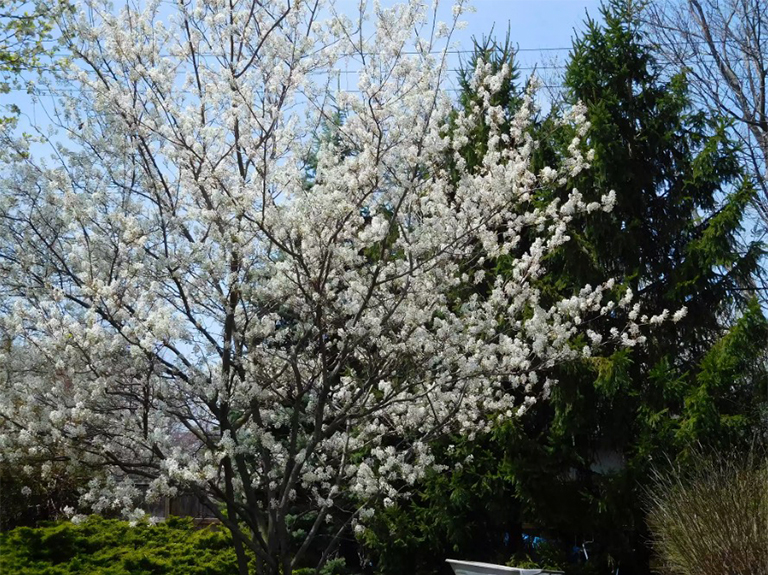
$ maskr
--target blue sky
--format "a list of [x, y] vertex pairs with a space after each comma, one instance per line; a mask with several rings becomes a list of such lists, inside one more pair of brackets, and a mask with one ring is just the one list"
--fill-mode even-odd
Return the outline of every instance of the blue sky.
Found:
[[[475, 12], [462, 17], [467, 21], [467, 28], [456, 33], [456, 38], [463, 48], [471, 48], [473, 35], [479, 38], [489, 33], [493, 28], [495, 36], [503, 38], [509, 28], [511, 41], [521, 49], [518, 55], [518, 61], [521, 67], [562, 65], [566, 60], [574, 33], [584, 29], [584, 21], [588, 12], [593, 18], [599, 18], [600, 0], [474, 0]], [[540, 69], [541, 75], [547, 77], [547, 69]]]
[[600, 4], [600, 0], [475, 0], [474, 4], [476, 12], [463, 17], [468, 23], [467, 28], [459, 33], [462, 44], [468, 44], [472, 35], [481, 35], [488, 32], [494, 24], [497, 31], [503, 34], [509, 25], [512, 39], [523, 48], [529, 49], [566, 47], [570, 46], [570, 40], [575, 29], [582, 29], [587, 9], [595, 18], [599, 15], [598, 11]]
[[[574, 34], [584, 29], [584, 21], [588, 12], [594, 17], [599, 17], [600, 0], [472, 0], [475, 11], [462, 17], [467, 23], [466, 28], [455, 33], [454, 41], [458, 43], [460, 49], [467, 50], [472, 48], [472, 38], [487, 35], [493, 30], [495, 36], [503, 38], [509, 28], [511, 41], [519, 47], [518, 62], [523, 76], [527, 76], [535, 64], [545, 84], [556, 83], [560, 67], [566, 60]], [[15, 91], [0, 98], [0, 104], [17, 104], [26, 115], [37, 117], [38, 122], [45, 119], [39, 115], [43, 111], [40, 105], [33, 106], [28, 95], [23, 90]], [[449, 20], [452, 0], [441, 0], [441, 19]], [[337, 7], [343, 9], [346, 3], [353, 11], [360, 0], [337, 0]], [[354, 88], [356, 77], [353, 73], [344, 76], [350, 84], [346, 88]], [[450, 68], [458, 68], [460, 55], [453, 55]], [[22, 116], [20, 126], [28, 125], [28, 120]], [[397, 0], [381, 0], [385, 4], [390, 4]]]
[[[535, 66], [545, 85], [549, 84], [558, 85], [557, 76], [566, 61], [574, 34], [584, 30], [587, 14], [598, 20], [601, 0], [470, 0], [470, 5], [474, 7], [474, 12], [463, 15], [461, 19], [467, 23], [465, 28], [455, 32], [452, 41], [459, 51], [472, 49], [472, 37], [479, 39], [492, 33], [502, 41], [509, 29], [511, 42], [519, 48], [518, 63], [522, 77], [528, 76]], [[341, 69], [340, 84], [341, 89], [354, 90], [357, 79], [355, 71], [357, 67], [354, 62]], [[438, 19], [448, 22], [452, 21], [451, 10], [454, 0], [440, 0]], [[350, 14], [355, 13], [360, 0], [336, 0], [336, 10], [343, 11], [348, 7]], [[450, 70], [459, 69], [460, 61], [467, 54], [451, 54], [449, 58]], [[401, 0], [378, 0], [386, 7], [396, 4]], [[450, 82], [444, 86], [450, 89], [454, 83]], [[422, 0], [427, 4], [431, 4], [432, 0]], [[370, 8], [374, 0], [368, 0]]]

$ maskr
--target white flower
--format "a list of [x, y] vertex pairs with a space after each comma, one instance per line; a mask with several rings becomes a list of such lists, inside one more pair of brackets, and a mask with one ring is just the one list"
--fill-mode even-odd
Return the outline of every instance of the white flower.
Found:
[[682, 320], [687, 314], [687, 309], [686, 307], [682, 307], [673, 314], [672, 321], [676, 323]]
[[[581, 352], [596, 354], [604, 344], [634, 346], [643, 340], [634, 306], [626, 325], [618, 325], [632, 292], [616, 303], [611, 279], [556, 302], [540, 288], [546, 265], [590, 212], [613, 207], [616, 192], [590, 203], [574, 188], [564, 201], [549, 200], [541, 191], [589, 168], [586, 108], [579, 103], [561, 117], [572, 139], [558, 163], [540, 168], [536, 155], [537, 79], [533, 79], [513, 117], [490, 101], [510, 74], [479, 60], [470, 82], [480, 96], [471, 109], [460, 109], [444, 83], [448, 36], [426, 47], [423, 31], [431, 35], [431, 13], [421, 0], [372, 9], [358, 21], [305, 2], [290, 3], [284, 22], [274, 20], [288, 5], [282, 0], [232, 5], [222, 12], [219, 0], [132, 2], [113, 10], [105, 0], [82, 0], [82, 11], [62, 16], [62, 39], [76, 38], [79, 57], [61, 73], [68, 90], [57, 92], [57, 128], [71, 137], [50, 161], [34, 150], [8, 168], [0, 222], [0, 251], [15, 254], [3, 264], [0, 330], [13, 338], [13, 354], [0, 349], [0, 412], [20, 428], [0, 431], [0, 457], [30, 474], [54, 472], [28, 464], [49, 454], [105, 471], [85, 487], [79, 504], [94, 513], [119, 512], [133, 525], [145, 518], [136, 503], [199, 492], [234, 510], [241, 525], [281, 525], [297, 507], [334, 519], [333, 507], [357, 505], [361, 521], [371, 500], [390, 506], [427, 475], [445, 469], [430, 450], [431, 441], [447, 434], [474, 438], [490, 432], [498, 414], [522, 415], [557, 385], [541, 375]], [[357, 91], [344, 93], [328, 75], [353, 61], [361, 66]], [[461, 152], [469, 144], [486, 151], [471, 170]], [[266, 554], [279, 547], [279, 532], [265, 532]], [[250, 39], [232, 52], [231, 38]], [[366, 23], [364, 38], [349, 33]], [[64, 509], [75, 523], [86, 518]]]

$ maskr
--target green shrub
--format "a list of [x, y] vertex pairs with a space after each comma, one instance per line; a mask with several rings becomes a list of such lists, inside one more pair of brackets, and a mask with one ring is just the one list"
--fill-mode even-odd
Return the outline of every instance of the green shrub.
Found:
[[68, 522], [51, 523], [39, 528], [20, 527], [0, 535], [0, 573], [20, 575], [230, 575], [237, 572], [236, 561], [229, 534], [225, 531], [195, 530], [190, 519], [173, 518], [154, 526], [143, 524], [131, 528], [126, 522], [93, 517], [79, 525]]
[[[319, 575], [349, 575], [350, 573], [346, 566], [346, 561], [342, 558], [336, 558], [328, 561], [320, 571]], [[294, 571], [292, 575], [316, 575], [317, 573], [316, 568], [301, 568]]]

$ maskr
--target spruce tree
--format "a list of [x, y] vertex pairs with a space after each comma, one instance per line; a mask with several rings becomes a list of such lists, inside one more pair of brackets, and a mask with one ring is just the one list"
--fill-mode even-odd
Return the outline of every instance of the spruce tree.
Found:
[[[601, 9], [602, 23], [589, 18], [585, 34], [575, 40], [565, 75], [565, 104], [584, 103], [590, 125], [586, 143], [594, 152], [591, 170], [577, 175], [558, 188], [541, 191], [546, 198], [577, 188], [591, 201], [608, 189], [616, 189], [617, 203], [612, 213], [586, 217], [568, 244], [550, 260], [542, 288], [559, 297], [582, 285], [616, 277], [619, 290], [631, 289], [647, 314], [687, 307], [688, 314], [679, 322], [664, 324], [651, 332], [646, 347], [583, 360], [558, 370], [553, 396], [520, 419], [506, 425], [479, 445], [445, 448], [453, 470], [431, 480], [407, 509], [386, 510], [379, 527], [366, 536], [383, 573], [421, 563], [426, 574], [448, 554], [470, 559], [504, 561], [514, 554], [518, 563], [526, 553], [523, 531], [545, 535], [560, 545], [543, 561], [569, 563], [572, 572], [648, 573], [650, 559], [641, 494], [653, 468], [669, 460], [683, 462], [693, 446], [727, 450], [750, 441], [760, 421], [760, 405], [765, 405], [766, 380], [762, 365], [768, 326], [752, 290], [764, 248], [757, 242], [741, 242], [744, 217], [755, 192], [740, 167], [735, 144], [728, 139], [724, 120], [692, 107], [684, 74], [665, 79], [640, 31], [638, 7], [632, 0], [611, 0]], [[542, 166], [565, 151], [572, 137], [545, 118], [537, 128]], [[588, 542], [589, 561], [580, 567], [571, 564], [581, 555], [568, 548]], [[470, 106], [473, 96], [465, 84], [460, 104]], [[514, 108], [518, 103], [513, 85], [505, 105]], [[467, 145], [466, 160], [472, 162], [472, 142]], [[503, 273], [504, 261], [496, 261], [496, 273]]]
[[[586, 33], [575, 42], [565, 77], [567, 100], [584, 102], [591, 125], [588, 141], [595, 154], [591, 169], [566, 184], [591, 197], [608, 187], [617, 190], [617, 203], [612, 213], [591, 218], [550, 265], [549, 288], [558, 293], [573, 288], [575, 281], [597, 281], [607, 275], [624, 279], [624, 289], [632, 289], [645, 310], [688, 308], [685, 319], [652, 330], [647, 347], [583, 362], [562, 374], [535, 441], [542, 449], [542, 460], [555, 465], [548, 474], [529, 483], [527, 518], [583, 540], [592, 540], [605, 570], [619, 566], [622, 573], [645, 573], [649, 569], [641, 491], [653, 464], [686, 457], [692, 446], [702, 444], [714, 449], [727, 449], [751, 439], [764, 386], [760, 364], [766, 339], [766, 322], [751, 290], [763, 251], [761, 244], [741, 242], [742, 222], [755, 192], [741, 170], [735, 145], [727, 139], [724, 121], [692, 107], [683, 74], [665, 80], [639, 29], [638, 4], [629, 0], [613, 0], [602, 8], [603, 24], [588, 19]], [[558, 492], [570, 505], [552, 506], [551, 492]], [[559, 153], [557, 142], [541, 154]]]

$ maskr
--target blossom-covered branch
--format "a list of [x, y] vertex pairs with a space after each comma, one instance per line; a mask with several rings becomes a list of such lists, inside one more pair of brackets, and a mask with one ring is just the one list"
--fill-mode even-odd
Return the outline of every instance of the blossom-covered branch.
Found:
[[[185, 490], [196, 494], [233, 533], [242, 574], [248, 571], [245, 547], [256, 556], [258, 573], [287, 575], [299, 566], [327, 560], [343, 528], [363, 525], [377, 499], [388, 504], [438, 465], [429, 442], [447, 433], [478, 434], [500, 419], [519, 416], [551, 387], [547, 369], [611, 340], [629, 346], [641, 341], [639, 310], [627, 310], [625, 328], [601, 335], [587, 330], [590, 318], [631, 306], [631, 291], [617, 300], [614, 280], [585, 288], [568, 299], [546, 303], [537, 286], [546, 256], [566, 242], [573, 215], [611, 208], [615, 193], [607, 189], [602, 202], [586, 203], [575, 189], [565, 203], [540, 201], [538, 189], [589, 167], [580, 141], [585, 129], [584, 111], [578, 107], [563, 117], [577, 135], [561, 165], [534, 171], [531, 157], [537, 146], [528, 129], [535, 110], [533, 88], [514, 118], [490, 102], [508, 72], [478, 64], [473, 81], [485, 105], [458, 113], [442, 86], [446, 76], [445, 50], [464, 4], [456, 4], [453, 23], [432, 26], [433, 15], [418, 0], [375, 12], [369, 25], [364, 5], [356, 22], [319, 1], [189, 0], [172, 6], [152, 1], [116, 11], [97, 0], [88, 0], [59, 24], [74, 55], [52, 115], [69, 140], [51, 166], [23, 152], [7, 174], [0, 212], [0, 267], [3, 295], [0, 327], [6, 339], [0, 408], [0, 446], [5, 463], [52, 457], [105, 470], [80, 498], [85, 510], [122, 509], [134, 521], [142, 516], [135, 503]], [[490, 126], [486, 155], [477, 167], [466, 167], [460, 152], [478, 121]], [[333, 70], [350, 60], [362, 69], [355, 92], [332, 91]], [[503, 257], [511, 262], [504, 274], [485, 278], [487, 263]], [[326, 534], [322, 554], [310, 556], [319, 535]], [[573, 343], [584, 332], [592, 347]]]

